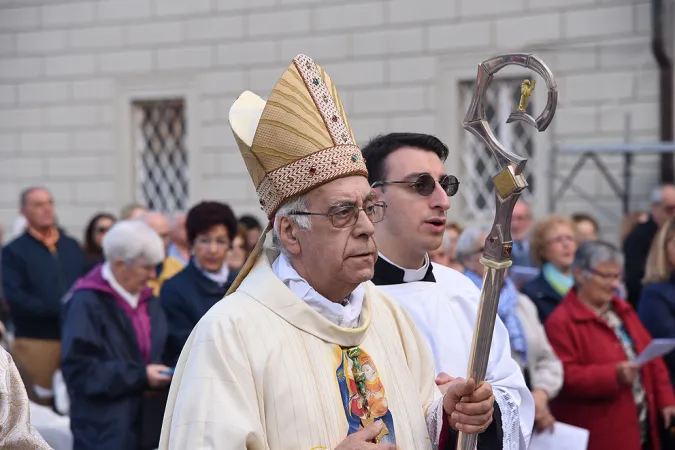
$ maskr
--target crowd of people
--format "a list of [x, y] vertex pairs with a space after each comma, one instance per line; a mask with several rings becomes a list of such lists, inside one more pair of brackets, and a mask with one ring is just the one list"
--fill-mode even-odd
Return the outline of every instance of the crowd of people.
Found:
[[[263, 231], [257, 219], [247, 215], [236, 218], [229, 206], [218, 202], [200, 202], [187, 213], [177, 213], [170, 217], [137, 204], [125, 206], [117, 216], [108, 212], [96, 213], [85, 227], [81, 244], [57, 225], [53, 195], [45, 187], [29, 187], [20, 196], [21, 215], [13, 234], [1, 248], [0, 341], [11, 354], [24, 382], [30, 400], [69, 417], [79, 440], [87, 441], [87, 433], [111, 433], [111, 448], [126, 448], [137, 417], [130, 413], [139, 403], [145, 385], [152, 387], [166, 386], [171, 378], [167, 372], [176, 362], [185, 341], [199, 319], [213, 304], [222, 298]], [[152, 441], [157, 439], [165, 399], [148, 403], [158, 407], [150, 414], [155, 423]], [[65, 382], [68, 394], [58, 399], [58, 384]], [[119, 399], [112, 403], [97, 397], [105, 394]]]
[[[511, 232], [513, 239], [512, 267], [501, 292], [498, 314], [507, 326], [513, 355], [526, 373], [536, 405], [535, 427], [540, 430], [552, 426], [556, 420], [591, 430], [591, 448], [621, 448], [629, 438], [627, 433], [641, 437], [643, 443], [660, 437], [664, 449], [675, 446], [675, 410], [672, 393], [675, 382], [675, 351], [664, 356], [665, 365], [659, 359], [641, 368], [632, 362], [653, 338], [675, 339], [675, 186], [668, 184], [654, 188], [650, 211], [626, 215], [619, 238], [623, 246], [622, 251], [608, 242], [600, 240], [601, 231], [598, 222], [589, 214], [551, 215], [535, 221], [527, 202], [519, 201], [514, 209]], [[431, 260], [462, 272], [481, 287], [484, 268], [479, 261], [491, 225], [463, 227], [455, 221], [447, 224], [442, 246], [430, 254]], [[637, 406], [639, 433], [633, 433]], [[630, 386], [632, 390], [622, 390], [621, 386]]]
[[[151, 387], [167, 386], [182, 349], [196, 323], [217, 302], [222, 299], [262, 233], [262, 226], [252, 215], [238, 218], [226, 204], [202, 201], [187, 212], [168, 217], [137, 204], [128, 205], [117, 215], [97, 212], [86, 225], [81, 245], [57, 226], [53, 198], [46, 188], [30, 187], [20, 197], [22, 226], [2, 250], [2, 338], [17, 364], [32, 401], [55, 408], [53, 380], [64, 378], [69, 387], [68, 406], [55, 409], [70, 416], [79, 438], [87, 441], [86, 433], [106, 433], [123, 443], [139, 438], [129, 434], [137, 417], [123, 413], [142, 398], [144, 382]], [[651, 212], [628, 216], [622, 230], [626, 260], [613, 245], [597, 240], [602, 231], [591, 215], [551, 215], [535, 222], [528, 203], [519, 200], [514, 210], [512, 228], [514, 265], [502, 288], [498, 313], [508, 332], [511, 354], [522, 371], [535, 403], [534, 429], [541, 431], [553, 428], [556, 420], [585, 427], [606, 441], [622, 442], [624, 437], [615, 430], [630, 430], [637, 404], [642, 435], [657, 434], [670, 443], [675, 415], [670, 387], [674, 385], [659, 360], [641, 370], [630, 361], [654, 337], [675, 339], [675, 186], [665, 185], [654, 190]], [[428, 253], [431, 261], [464, 274], [480, 289], [484, 267], [479, 261], [490, 225], [464, 227], [456, 222], [447, 222], [441, 247]], [[401, 248], [398, 234], [381, 233], [382, 252]], [[165, 399], [160, 396], [153, 428], [148, 432], [156, 438]], [[671, 379], [675, 381], [675, 352], [664, 358]], [[91, 359], [116, 354], [117, 359], [91, 367]], [[98, 401], [95, 396], [103, 392], [127, 401]], [[633, 387], [632, 391], [621, 391], [622, 384]]]
[[[526, 449], [533, 434], [552, 432], [560, 421], [589, 430], [588, 449], [670, 450], [675, 422], [675, 354], [638, 364], [636, 358], [655, 337], [675, 338], [675, 185], [656, 187], [647, 216], [635, 215], [626, 227], [623, 251], [601, 239], [597, 222], [590, 215], [551, 215], [535, 222], [527, 202], [516, 203], [511, 224], [513, 264], [502, 287], [485, 381], [465, 380], [485, 269], [480, 258], [493, 233], [487, 224], [466, 227], [446, 219], [460, 180], [445, 171], [449, 148], [435, 136], [413, 133], [379, 135], [359, 150], [331, 79], [309, 57], [297, 56], [266, 101], [247, 90], [230, 110], [230, 124], [270, 225], [264, 228], [252, 217], [239, 217], [224, 203], [205, 200], [170, 218], [139, 205], [128, 205], [119, 214], [97, 213], [86, 227], [82, 245], [57, 225], [54, 199], [47, 187], [27, 187], [19, 198], [22, 222], [2, 249], [3, 347], [0, 351], [0, 375], [8, 374], [9, 386], [0, 383], [0, 393], [14, 409], [8, 431], [0, 428], [0, 447], [23, 441], [45, 449], [50, 429], [29, 430], [24, 398], [68, 420], [75, 450], [226, 448], [455, 449], [460, 434], [478, 436], [477, 450]], [[270, 232], [271, 246], [261, 245]]]

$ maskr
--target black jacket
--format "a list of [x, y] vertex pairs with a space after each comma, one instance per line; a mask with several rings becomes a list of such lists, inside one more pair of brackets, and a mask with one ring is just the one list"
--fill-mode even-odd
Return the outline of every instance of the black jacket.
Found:
[[638, 303], [642, 287], [642, 280], [645, 274], [645, 269], [648, 256], [652, 242], [658, 230], [658, 226], [651, 217], [648, 221], [637, 226], [627, 237], [623, 244], [623, 252], [625, 257], [624, 270], [625, 281], [627, 290], [627, 299], [636, 310], [638, 309]]
[[60, 340], [60, 323], [62, 298], [78, 278], [84, 275], [85, 264], [83, 251], [75, 240], [65, 234], [63, 230], [59, 230], [60, 236], [56, 246], [56, 252], [52, 253], [44, 244], [27, 232], [16, 239], [2, 249], [2, 282], [5, 297], [10, 309], [10, 314], [14, 324], [16, 337]]

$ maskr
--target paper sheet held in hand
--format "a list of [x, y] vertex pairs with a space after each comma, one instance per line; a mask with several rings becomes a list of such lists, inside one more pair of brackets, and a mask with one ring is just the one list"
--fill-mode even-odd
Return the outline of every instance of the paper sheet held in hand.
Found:
[[637, 365], [642, 365], [656, 358], [670, 353], [675, 347], [675, 339], [653, 339], [650, 343], [634, 361]]
[[586, 450], [588, 445], [589, 431], [585, 429], [562, 423], [556, 422], [552, 433], [549, 431], [540, 432], [535, 432], [532, 436], [529, 450]]

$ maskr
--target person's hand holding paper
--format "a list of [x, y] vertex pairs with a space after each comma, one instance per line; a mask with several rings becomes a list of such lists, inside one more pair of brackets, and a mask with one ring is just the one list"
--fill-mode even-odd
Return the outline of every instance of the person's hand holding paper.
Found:
[[643, 351], [633, 362], [636, 364], [641, 366], [654, 359], [665, 355], [671, 352], [675, 347], [675, 339], [653, 339], [647, 347]]
[[534, 432], [530, 443], [529, 450], [586, 450], [588, 445], [589, 437], [589, 431], [585, 429], [563, 423], [556, 422], [555, 427], [552, 431]]

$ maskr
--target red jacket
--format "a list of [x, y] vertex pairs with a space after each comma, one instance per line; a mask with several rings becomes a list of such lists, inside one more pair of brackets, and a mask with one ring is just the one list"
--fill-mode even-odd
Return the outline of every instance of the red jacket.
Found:
[[[627, 359], [622, 346], [612, 329], [593, 312], [578, 300], [576, 292], [573, 288], [546, 321], [545, 328], [551, 345], [564, 365], [564, 382], [561, 392], [551, 403], [551, 411], [558, 421], [590, 430], [589, 450], [641, 450], [638, 416], [630, 386], [619, 385], [616, 373], [616, 364]], [[659, 421], [662, 409], [675, 403], [675, 397], [666, 367], [661, 357], [644, 365], [641, 370], [642, 382], [646, 392], [653, 448], [659, 450]], [[638, 355], [648, 345], [652, 338], [644, 327], [630, 304], [615, 297], [612, 301], [615, 311], [622, 320], [627, 331], [633, 340]]]

